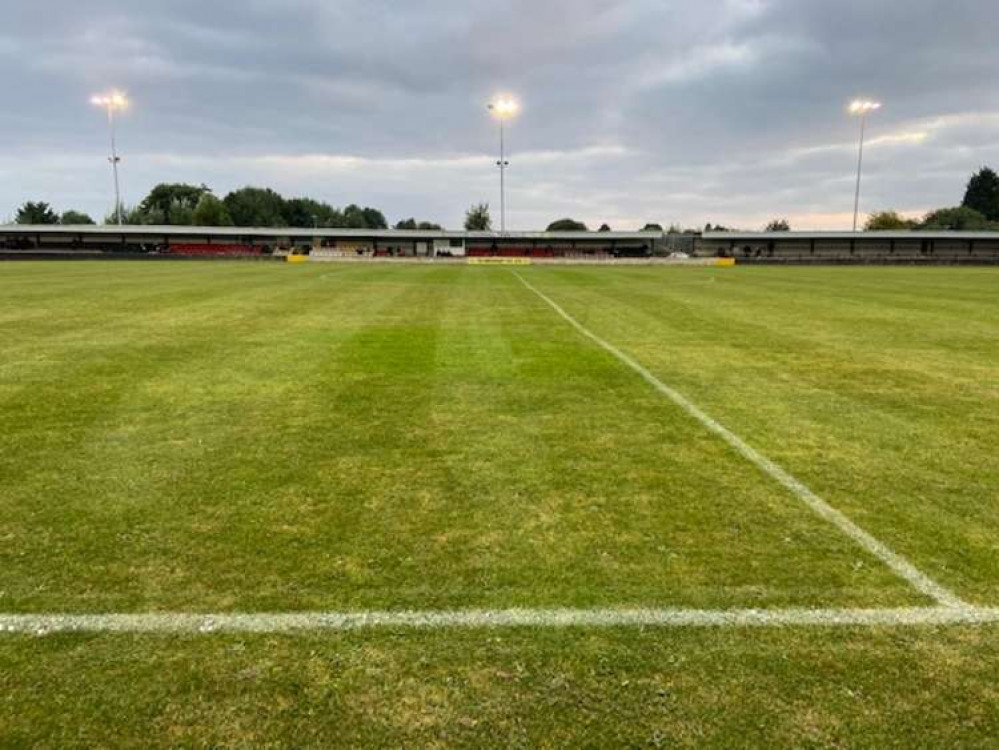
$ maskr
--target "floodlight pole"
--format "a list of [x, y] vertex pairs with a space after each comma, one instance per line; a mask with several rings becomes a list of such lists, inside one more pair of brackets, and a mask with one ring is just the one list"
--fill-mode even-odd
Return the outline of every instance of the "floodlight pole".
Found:
[[500, 158], [497, 164], [500, 171], [500, 198], [501, 208], [500, 213], [501, 233], [505, 234], [506, 230], [505, 225], [505, 171], [509, 164], [505, 157], [505, 117], [501, 114], [499, 120], [500, 150]]
[[853, 222], [853, 232], [857, 232], [858, 225], [862, 170], [867, 111], [863, 110], [860, 115], [860, 137], [857, 172], [855, 195], [855, 202]]
[[501, 117], [499, 125], [500, 137], [500, 160], [498, 163], [500, 171], [501, 225], [501, 233], [505, 233], [505, 170], [506, 166], [505, 153], [505, 134], [504, 121]]
[[505, 214], [506, 210], [505, 189], [505, 172], [509, 164], [505, 154], [505, 123], [507, 116], [511, 116], [517, 111], [517, 105], [515, 101], [505, 98], [487, 104], [487, 108], [497, 116], [499, 121], [499, 135], [500, 157], [497, 165], [500, 171], [500, 231], [505, 235], [506, 229]]
[[112, 168], [115, 194], [115, 216], [118, 226], [122, 225], [121, 204], [118, 165], [121, 160], [117, 153], [116, 142], [116, 133], [114, 113], [115, 103], [109, 100], [106, 106], [110, 135], [111, 155], [109, 158]]

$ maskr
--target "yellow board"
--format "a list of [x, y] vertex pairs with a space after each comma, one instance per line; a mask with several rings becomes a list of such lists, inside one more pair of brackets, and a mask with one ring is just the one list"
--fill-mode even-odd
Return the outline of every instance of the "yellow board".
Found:
[[285, 260], [290, 263], [302, 263], [308, 261], [308, 256], [304, 255], [288, 255]]
[[509, 257], [481, 257], [477, 258], [469, 258], [467, 262], [471, 265], [531, 265], [532, 262], [530, 258]]
[[719, 267], [734, 267], [736, 264], [736, 258], [717, 258], [715, 265]]

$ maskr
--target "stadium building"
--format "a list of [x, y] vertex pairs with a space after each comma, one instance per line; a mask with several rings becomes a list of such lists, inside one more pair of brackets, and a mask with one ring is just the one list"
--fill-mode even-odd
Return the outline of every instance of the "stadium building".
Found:
[[985, 232], [706, 232], [702, 234], [671, 234], [658, 231], [620, 232], [480, 232], [433, 230], [389, 230], [151, 226], [122, 226], [0, 225], [0, 259], [45, 258], [235, 258], [307, 256], [315, 260], [385, 258], [433, 259], [526, 258], [537, 260], [599, 260], [634, 259], [673, 255], [733, 259], [742, 264], [999, 264], [999, 233]]
[[696, 255], [734, 258], [741, 263], [835, 264], [999, 264], [999, 232], [902, 231], [898, 232], [771, 232], [753, 233], [731, 232], [708, 232], [696, 238]]
[[43, 256], [96, 257], [125, 254], [210, 257], [236, 257], [309, 255], [317, 259], [356, 258], [450, 258], [501, 257], [606, 259], [646, 257], [652, 255], [662, 238], [662, 232], [509, 232], [505, 233], [453, 231], [259, 228], [157, 226], [31, 226], [10, 225], [0, 227], [0, 250], [6, 257]]

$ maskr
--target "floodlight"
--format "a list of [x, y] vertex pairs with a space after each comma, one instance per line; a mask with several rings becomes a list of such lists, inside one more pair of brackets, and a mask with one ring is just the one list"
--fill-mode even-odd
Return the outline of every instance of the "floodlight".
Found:
[[118, 91], [112, 91], [107, 93], [92, 96], [90, 101], [94, 105], [106, 109], [110, 134], [111, 155], [108, 159], [112, 167], [115, 196], [115, 215], [118, 225], [122, 224], [120, 188], [118, 170], [118, 166], [121, 160], [118, 154], [116, 145], [115, 124], [114, 114], [116, 110], [123, 110], [127, 108], [128, 102], [126, 95]]
[[110, 110], [119, 110], [127, 108], [128, 104], [128, 100], [125, 94], [115, 91], [106, 94], [96, 95], [91, 98], [91, 103], [97, 106], [105, 107]]
[[506, 160], [505, 145], [505, 121], [515, 115], [519, 110], [519, 104], [513, 97], [503, 95], [496, 98], [486, 106], [496, 116], [499, 121], [500, 157], [497, 163], [500, 173], [500, 221], [501, 233], [505, 233], [506, 229], [505, 214], [506, 209], [505, 188], [505, 172], [510, 163]]
[[880, 102], [864, 100], [854, 100], [849, 107], [850, 114], [865, 114], [880, 109], [882, 105]]
[[858, 99], [851, 102], [848, 109], [851, 114], [860, 116], [860, 140], [857, 171], [853, 225], [853, 231], [856, 232], [858, 226], [860, 195], [866, 122], [867, 115], [881, 108], [881, 102], [869, 100]]
[[514, 100], [510, 98], [501, 98], [488, 105], [489, 109], [493, 111], [498, 117], [503, 118], [509, 117], [515, 115], [519, 109], [518, 103]]

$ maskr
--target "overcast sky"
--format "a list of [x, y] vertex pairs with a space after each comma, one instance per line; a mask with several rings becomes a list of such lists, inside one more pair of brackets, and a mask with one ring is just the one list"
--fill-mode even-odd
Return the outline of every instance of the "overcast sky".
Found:
[[497, 132], [484, 104], [501, 91], [517, 95], [523, 110], [509, 128], [508, 227], [534, 230], [563, 215], [627, 230], [651, 221], [701, 227], [707, 220], [750, 229], [783, 215], [797, 228], [850, 228], [859, 126], [845, 109], [854, 96], [881, 98], [885, 106], [870, 122], [863, 203], [866, 210], [893, 208], [913, 214], [960, 202], [968, 175], [983, 163], [999, 166], [999, 2], [995, 0], [475, 0], [176, 0], [157, 3], [115, 0], [19, 0], [4, 7], [0, 44], [5, 106], [0, 111], [0, 221], [27, 198], [103, 216], [112, 204], [106, 122], [88, 100], [95, 93], [116, 87], [128, 93], [133, 105], [119, 122], [124, 201], [134, 204], [158, 181], [206, 182], [219, 195], [246, 184], [271, 186], [288, 196], [307, 195], [341, 206], [351, 201], [383, 209], [391, 222], [410, 216], [459, 228], [466, 206], [482, 199], [498, 211]]

